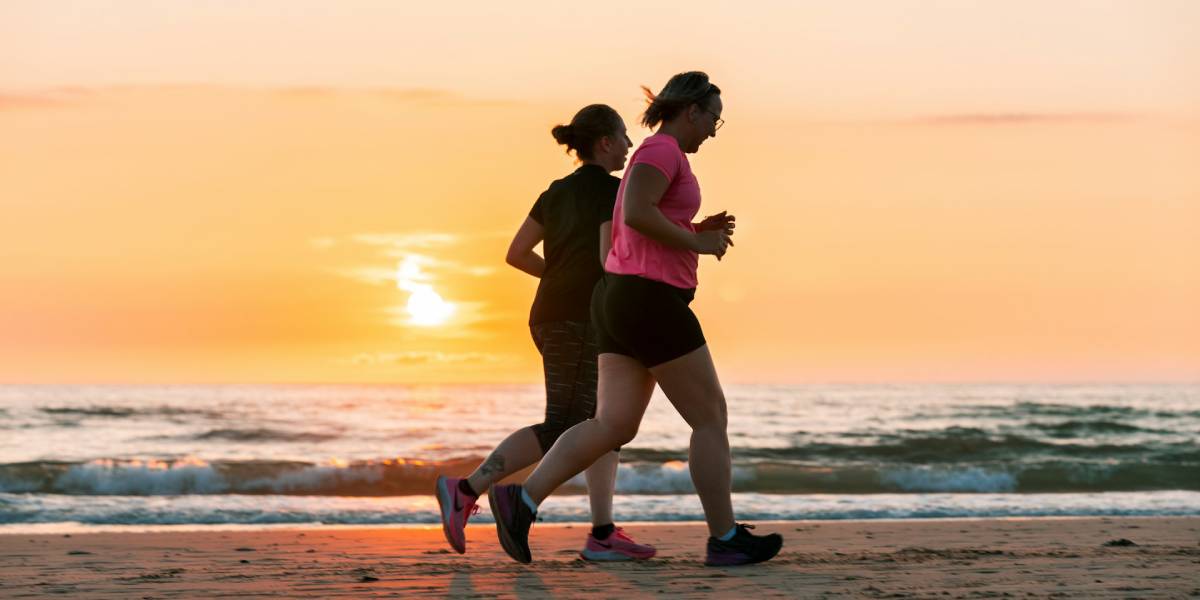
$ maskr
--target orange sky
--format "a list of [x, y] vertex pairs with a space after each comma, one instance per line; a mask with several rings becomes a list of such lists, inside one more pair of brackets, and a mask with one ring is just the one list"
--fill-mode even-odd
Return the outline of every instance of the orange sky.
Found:
[[[709, 214], [726, 208], [740, 217], [736, 246], [723, 262], [703, 258], [696, 304], [723, 378], [729, 381], [1197, 381], [1200, 375], [1200, 154], [1200, 5], [1188, 2], [1001, 2], [969, 9], [958, 3], [765, 3], [730, 11], [719, 4], [616, 4], [584, 12], [557, 2], [518, 11], [492, 6], [413, 9], [367, 2], [348, 12], [318, 4], [77, 3], [68, 8], [19, 1], [0, 10], [0, 382], [537, 381], [541, 370], [524, 322], [536, 281], [502, 263], [508, 240], [545, 184], [574, 168], [547, 133], [586, 102], [608, 102], [625, 116], [635, 143], [650, 133], [636, 126], [640, 84], [658, 86], [676, 70], [706, 69], [724, 90], [727, 126], [693, 158]], [[456, 308], [444, 326], [416, 326], [404, 311], [414, 285], [427, 285]], [[397, 276], [405, 260], [419, 268], [415, 280]]]

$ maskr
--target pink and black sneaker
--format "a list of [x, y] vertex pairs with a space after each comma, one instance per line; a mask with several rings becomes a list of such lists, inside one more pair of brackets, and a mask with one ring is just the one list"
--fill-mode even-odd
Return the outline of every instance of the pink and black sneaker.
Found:
[[496, 524], [498, 537], [502, 547], [509, 556], [518, 562], [527, 564], [533, 561], [528, 539], [531, 526], [536, 520], [536, 514], [522, 498], [522, 486], [518, 484], [508, 484], [506, 485], [493, 485], [488, 495], [489, 503]]
[[729, 541], [723, 541], [714, 537], [708, 537], [705, 566], [736, 566], [764, 562], [776, 556], [781, 549], [783, 540], [779, 534], [770, 534], [763, 536], [754, 535], [748, 531], [755, 526], [737, 523], [736, 528], [736, 533]]
[[604, 540], [598, 540], [589, 532], [585, 547], [580, 553], [583, 558], [590, 561], [618, 561], [641, 560], [652, 558], [656, 553], [654, 546], [638, 543], [625, 533], [623, 529], [618, 527]]
[[477, 497], [466, 494], [460, 488], [461, 478], [450, 478], [443, 476], [438, 476], [436, 484], [436, 493], [440, 508], [443, 529], [446, 539], [454, 550], [461, 554], [466, 551], [465, 526], [470, 517], [478, 512]]

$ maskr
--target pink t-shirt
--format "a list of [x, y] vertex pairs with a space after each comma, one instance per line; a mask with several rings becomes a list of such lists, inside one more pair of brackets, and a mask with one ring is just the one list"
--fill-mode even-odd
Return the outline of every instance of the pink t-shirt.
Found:
[[690, 250], [671, 247], [644, 236], [623, 223], [623, 202], [625, 190], [634, 165], [649, 164], [667, 176], [669, 184], [657, 207], [668, 220], [690, 231], [695, 231], [691, 221], [698, 212], [701, 202], [700, 187], [687, 159], [672, 136], [664, 134], [655, 134], [646, 139], [632, 155], [618, 190], [612, 225], [612, 247], [606, 259], [605, 270], [617, 274], [637, 275], [684, 289], [696, 288], [697, 282], [698, 253]]

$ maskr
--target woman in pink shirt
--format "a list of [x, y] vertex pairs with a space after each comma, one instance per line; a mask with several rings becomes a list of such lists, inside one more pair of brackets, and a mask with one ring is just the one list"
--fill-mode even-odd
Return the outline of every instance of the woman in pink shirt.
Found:
[[524, 485], [494, 486], [489, 499], [502, 546], [515, 561], [531, 562], [527, 536], [538, 506], [552, 491], [613, 448], [634, 439], [656, 383], [692, 429], [688, 464], [709, 525], [706, 564], [718, 567], [767, 561], [779, 552], [783, 538], [777, 534], [758, 536], [748, 530], [754, 526], [735, 523], [731, 500], [731, 465], [725, 398], [699, 322], [689, 307], [695, 293], [698, 256], [705, 253], [721, 258], [732, 244], [734, 217], [723, 212], [693, 224], [700, 205], [700, 188], [685, 154], [693, 153], [721, 127], [723, 105], [718, 88], [701, 71], [676, 74], [656, 96], [646, 89], [650, 103], [643, 116], [643, 125], [660, 128], [635, 151], [619, 187], [612, 226], [612, 247], [605, 261], [606, 274], [594, 291], [591, 308], [599, 346], [598, 408], [596, 416], [573, 427], [559, 438]]

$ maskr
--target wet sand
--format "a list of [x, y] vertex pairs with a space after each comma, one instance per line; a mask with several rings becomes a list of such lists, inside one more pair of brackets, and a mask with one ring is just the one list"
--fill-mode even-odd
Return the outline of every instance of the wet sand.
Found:
[[776, 531], [785, 535], [784, 551], [772, 562], [750, 567], [708, 568], [702, 565], [706, 529], [699, 523], [628, 524], [625, 528], [639, 540], [657, 545], [659, 557], [642, 563], [594, 564], [577, 558], [588, 526], [537, 524], [533, 533], [534, 564], [526, 566], [511, 561], [498, 546], [492, 524], [470, 526], [466, 556], [450, 552], [439, 527], [274, 529], [253, 531], [179, 531], [140, 533], [0, 534], [0, 597], [156, 598], [253, 597], [323, 598], [356, 597], [487, 598], [495, 597], [558, 598], [742, 597], [746, 598], [1200, 598], [1200, 517], [1176, 518], [1125, 518], [800, 522], [758, 523], [757, 533]]

